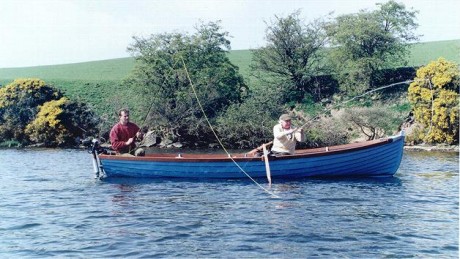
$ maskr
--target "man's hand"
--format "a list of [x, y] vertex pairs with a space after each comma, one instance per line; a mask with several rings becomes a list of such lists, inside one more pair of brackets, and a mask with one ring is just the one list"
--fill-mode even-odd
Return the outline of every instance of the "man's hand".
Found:
[[131, 145], [134, 141], [134, 138], [131, 138], [129, 139], [125, 142], [126, 147], [127, 146]]
[[303, 130], [301, 127], [300, 129], [296, 128], [293, 128], [285, 132], [285, 135], [294, 134], [292, 133], [298, 132], [302, 133], [303, 131]]
[[288, 135], [294, 133], [296, 130], [296, 128], [293, 128], [285, 132], [285, 135]]

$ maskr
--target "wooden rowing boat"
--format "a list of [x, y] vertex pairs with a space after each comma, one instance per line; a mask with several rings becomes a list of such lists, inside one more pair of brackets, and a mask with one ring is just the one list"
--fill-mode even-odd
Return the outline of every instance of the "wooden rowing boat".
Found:
[[[400, 135], [369, 141], [320, 148], [296, 150], [295, 155], [275, 156], [267, 156], [272, 179], [289, 179], [309, 177], [376, 177], [393, 176], [399, 167], [403, 155], [404, 135], [402, 132]], [[148, 154], [142, 157], [104, 154], [98, 154], [93, 147], [95, 171], [102, 177], [166, 177], [200, 179], [225, 179], [244, 178], [249, 175], [253, 178], [266, 177], [265, 157], [255, 157], [246, 153], [228, 155], [224, 154]]]

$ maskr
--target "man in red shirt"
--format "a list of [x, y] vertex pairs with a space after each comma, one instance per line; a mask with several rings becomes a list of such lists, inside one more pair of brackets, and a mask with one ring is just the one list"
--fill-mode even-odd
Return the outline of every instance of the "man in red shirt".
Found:
[[141, 156], [145, 154], [144, 150], [140, 148], [136, 150], [135, 140], [137, 139], [142, 140], [143, 134], [140, 129], [136, 124], [129, 121], [129, 110], [125, 109], [121, 109], [118, 114], [119, 116], [119, 122], [113, 126], [110, 132], [110, 141], [113, 149], [118, 153], [127, 153], [134, 154], [138, 156]]

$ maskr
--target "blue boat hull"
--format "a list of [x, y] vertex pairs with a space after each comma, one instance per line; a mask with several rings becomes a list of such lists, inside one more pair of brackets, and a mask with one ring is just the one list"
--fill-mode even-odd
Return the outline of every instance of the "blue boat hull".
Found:
[[[399, 167], [403, 155], [404, 135], [400, 135], [377, 141], [373, 141], [360, 145], [351, 145], [351, 144], [320, 149], [306, 150], [300, 150], [294, 156], [269, 157], [269, 165], [272, 178], [285, 179], [309, 177], [372, 177], [393, 176]], [[246, 157], [242, 155], [236, 155], [231, 159], [222, 155], [188, 155], [177, 156], [173, 154], [167, 155], [163, 154], [141, 157], [106, 155], [99, 155], [101, 166], [106, 177], [166, 177], [189, 178], [224, 179], [244, 178], [248, 175], [254, 178], [266, 177], [266, 169], [263, 157]]]

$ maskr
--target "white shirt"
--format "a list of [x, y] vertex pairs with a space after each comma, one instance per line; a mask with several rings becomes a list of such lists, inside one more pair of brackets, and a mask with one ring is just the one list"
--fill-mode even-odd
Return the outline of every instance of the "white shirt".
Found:
[[286, 132], [291, 130], [295, 128], [292, 126], [288, 129], [283, 129], [281, 125], [282, 124], [278, 124], [273, 127], [273, 133], [274, 137], [272, 149], [270, 150], [274, 151], [284, 153], [294, 154], [297, 140], [298, 141], [304, 141], [304, 135], [301, 130], [299, 130], [293, 133], [289, 134], [286, 135]]

